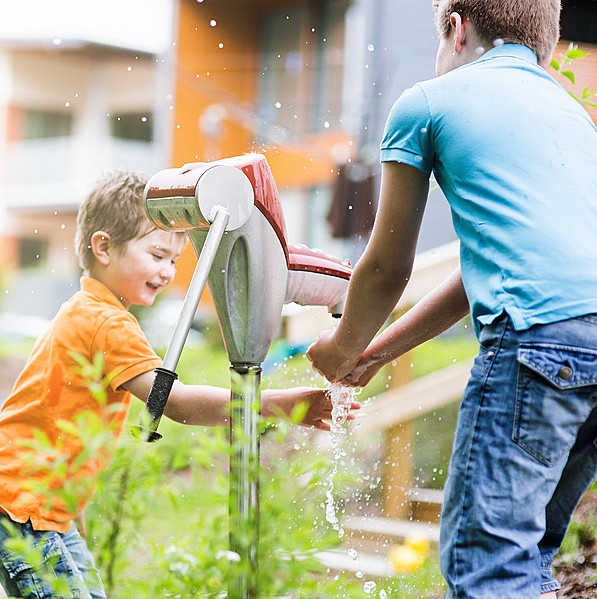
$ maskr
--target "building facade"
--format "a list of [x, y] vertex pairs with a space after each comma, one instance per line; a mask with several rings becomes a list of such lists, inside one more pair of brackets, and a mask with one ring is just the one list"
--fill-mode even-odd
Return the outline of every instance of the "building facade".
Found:
[[[358, 196], [374, 203], [379, 180], [378, 147], [388, 109], [403, 90], [418, 80], [433, 77], [436, 41], [431, 3], [418, 0], [125, 0], [94, 3], [87, 0], [40, 1], [33, 12], [30, 3], [5, 3], [0, 9], [0, 231], [2, 311], [52, 316], [61, 300], [72, 293], [79, 276], [72, 245], [76, 211], [90, 184], [101, 173], [114, 167], [151, 171], [251, 152], [263, 153], [268, 159], [280, 191], [291, 243], [306, 243], [355, 262], [368, 236], [365, 230], [334, 222], [332, 204], [345, 192], [338, 184], [346, 166], [360, 165], [349, 173], [348, 182], [366, 190]], [[578, 87], [597, 90], [597, 9], [590, 0], [564, 0], [563, 37], [578, 43], [591, 54], [573, 65]], [[428, 249], [454, 239], [448, 207], [438, 190], [432, 192], [421, 235], [420, 249]], [[190, 248], [181, 263], [177, 284], [182, 291], [189, 282], [195, 259]], [[348, 195], [345, 213], [365, 214]], [[557, 52], [564, 52], [569, 42], [561, 42]], [[572, 83], [563, 77], [562, 83], [572, 89]]]

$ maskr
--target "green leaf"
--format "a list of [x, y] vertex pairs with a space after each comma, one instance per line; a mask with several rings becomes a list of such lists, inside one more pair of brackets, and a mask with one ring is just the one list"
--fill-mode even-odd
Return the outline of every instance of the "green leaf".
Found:
[[80, 435], [80, 431], [78, 427], [71, 421], [60, 419], [57, 423], [58, 428], [67, 433], [71, 434], [72, 436], [79, 437]]
[[585, 57], [589, 54], [587, 53], [589, 52], [581, 50], [576, 47], [575, 48], [571, 48], [567, 50], [566, 55], [566, 57], [572, 60], [580, 59]]
[[572, 84], [575, 84], [575, 75], [573, 71], [565, 70], [567, 71], [561, 71], [561, 75], [565, 77], [570, 80]]

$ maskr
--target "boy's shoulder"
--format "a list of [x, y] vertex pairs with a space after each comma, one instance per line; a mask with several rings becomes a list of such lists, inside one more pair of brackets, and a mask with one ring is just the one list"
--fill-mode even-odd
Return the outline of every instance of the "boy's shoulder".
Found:
[[129, 312], [109, 289], [99, 281], [87, 276], [81, 277], [80, 289], [64, 303], [56, 316], [53, 323], [55, 328], [65, 328], [74, 332], [93, 329], [110, 320], [120, 322], [121, 326], [138, 325], [137, 319]]

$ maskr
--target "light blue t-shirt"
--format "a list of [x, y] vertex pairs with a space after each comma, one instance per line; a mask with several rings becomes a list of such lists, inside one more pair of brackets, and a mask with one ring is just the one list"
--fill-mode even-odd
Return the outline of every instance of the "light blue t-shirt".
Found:
[[584, 109], [538, 64], [534, 52], [523, 46], [508, 44], [489, 50], [477, 60], [437, 78], [416, 85], [402, 94], [390, 111], [381, 148], [381, 160], [406, 163], [434, 176], [450, 203], [455, 229], [461, 242], [461, 268], [476, 330], [492, 321], [505, 310], [519, 331], [538, 323], [546, 323], [597, 312], [597, 129]]

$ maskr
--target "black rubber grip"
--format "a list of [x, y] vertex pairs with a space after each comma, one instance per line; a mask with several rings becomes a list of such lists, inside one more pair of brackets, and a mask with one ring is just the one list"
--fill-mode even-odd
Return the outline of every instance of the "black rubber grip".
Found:
[[146, 405], [140, 421], [139, 425], [131, 427], [131, 431], [135, 437], [142, 439], [148, 442], [152, 442], [161, 438], [161, 435], [157, 431], [159, 423], [165, 409], [166, 404], [174, 382], [179, 377], [176, 373], [164, 368], [156, 368], [156, 375], [146, 402]]

